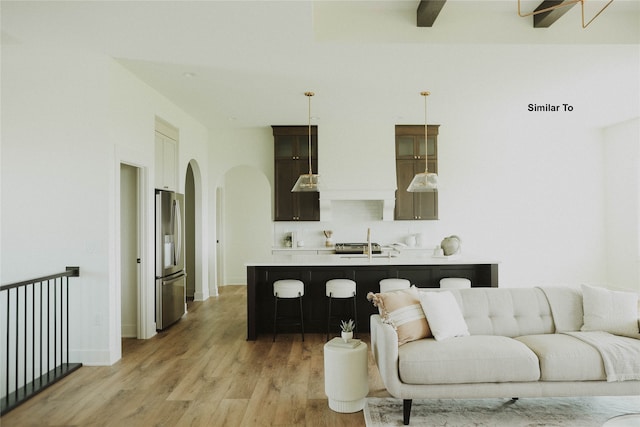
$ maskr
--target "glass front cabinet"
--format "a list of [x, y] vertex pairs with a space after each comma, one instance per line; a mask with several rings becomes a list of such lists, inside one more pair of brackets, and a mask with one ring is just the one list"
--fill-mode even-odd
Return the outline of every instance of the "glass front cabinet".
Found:
[[428, 141], [425, 145], [425, 132], [424, 125], [396, 125], [395, 131], [396, 139], [395, 143], [397, 188], [396, 193], [396, 202], [394, 216], [394, 220], [438, 220], [438, 192], [414, 193], [407, 192], [406, 190], [414, 176], [425, 171], [425, 155], [429, 172], [438, 173], [437, 154], [437, 142], [439, 125], [428, 125], [427, 131]]

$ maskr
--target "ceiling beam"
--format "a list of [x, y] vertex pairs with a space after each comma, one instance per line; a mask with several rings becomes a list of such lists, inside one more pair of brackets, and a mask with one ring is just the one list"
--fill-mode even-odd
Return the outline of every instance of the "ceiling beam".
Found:
[[446, 0], [421, 0], [418, 6], [417, 11], [417, 27], [432, 27], [441, 10], [446, 2]]
[[[559, 7], [552, 10], [533, 15], [533, 28], [546, 28], [551, 26], [555, 22], [577, 3], [574, 3]], [[566, 2], [566, 0], [545, 0], [535, 9], [536, 11], [560, 5]]]

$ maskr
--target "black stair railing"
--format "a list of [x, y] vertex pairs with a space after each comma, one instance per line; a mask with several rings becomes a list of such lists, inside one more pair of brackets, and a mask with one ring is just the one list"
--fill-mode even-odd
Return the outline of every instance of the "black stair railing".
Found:
[[5, 414], [38, 393], [81, 367], [82, 363], [69, 363], [69, 277], [79, 277], [79, 267], [67, 267], [65, 272], [0, 286], [0, 313], [4, 318], [0, 320], [0, 332], [4, 337], [0, 352], [0, 380], [2, 387], [0, 391], [0, 415]]

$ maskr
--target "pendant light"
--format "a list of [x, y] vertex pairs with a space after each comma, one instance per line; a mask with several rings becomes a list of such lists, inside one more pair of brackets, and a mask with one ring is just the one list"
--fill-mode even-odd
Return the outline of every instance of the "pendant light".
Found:
[[427, 91], [423, 91], [420, 95], [424, 96], [425, 104], [424, 111], [425, 109], [425, 122], [424, 126], [425, 134], [425, 172], [416, 174], [407, 189], [408, 192], [432, 192], [437, 191], [438, 183], [438, 178], [437, 174], [428, 172], [428, 145], [427, 108], [427, 97], [431, 93]]
[[313, 174], [312, 165], [312, 145], [311, 122], [311, 97], [314, 96], [314, 92], [304, 92], [308, 99], [308, 157], [309, 167], [308, 174], [301, 174], [291, 190], [293, 192], [319, 192], [319, 174]]

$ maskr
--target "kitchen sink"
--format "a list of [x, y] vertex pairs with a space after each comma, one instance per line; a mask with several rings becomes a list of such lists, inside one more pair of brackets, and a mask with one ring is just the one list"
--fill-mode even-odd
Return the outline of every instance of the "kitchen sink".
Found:
[[[367, 258], [370, 256], [366, 254], [350, 254], [348, 255], [341, 255], [340, 258]], [[372, 253], [371, 258], [394, 258], [398, 256], [395, 254], [373, 254]]]

